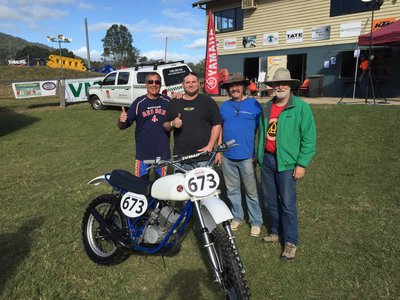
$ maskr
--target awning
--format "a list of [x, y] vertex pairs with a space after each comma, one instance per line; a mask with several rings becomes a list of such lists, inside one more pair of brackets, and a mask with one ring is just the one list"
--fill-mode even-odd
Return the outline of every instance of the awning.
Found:
[[[377, 30], [372, 33], [372, 45], [387, 46], [400, 46], [400, 19], [391, 24]], [[366, 46], [370, 45], [370, 33], [359, 36], [358, 40], [358, 44], [362, 46]]]

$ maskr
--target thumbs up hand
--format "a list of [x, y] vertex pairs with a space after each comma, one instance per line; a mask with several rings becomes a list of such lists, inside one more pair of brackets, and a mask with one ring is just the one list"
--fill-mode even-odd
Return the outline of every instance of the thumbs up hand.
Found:
[[127, 120], [127, 114], [124, 107], [123, 106], [121, 107], [122, 109], [120, 116], [120, 122], [125, 123]]
[[173, 124], [175, 128], [180, 128], [182, 127], [182, 123], [181, 114], [179, 113], [177, 117], [173, 120]]

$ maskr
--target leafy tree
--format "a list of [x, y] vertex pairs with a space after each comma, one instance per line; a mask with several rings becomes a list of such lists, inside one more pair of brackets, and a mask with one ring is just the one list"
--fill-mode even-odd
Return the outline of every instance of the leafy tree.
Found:
[[204, 78], [205, 76], [205, 58], [198, 63], [199, 64], [194, 64], [190, 62], [189, 61], [188, 65], [192, 70], [194, 72], [198, 74], [200, 78]]
[[140, 51], [135, 47], [133, 47], [133, 41], [132, 36], [127, 28], [123, 25], [114, 24], [106, 31], [106, 36], [102, 39], [103, 45], [103, 52], [102, 56], [106, 59], [110, 58], [116, 66], [132, 66], [136, 63], [139, 58]]
[[[61, 48], [61, 55], [64, 57], [75, 58], [75, 56], [73, 52], [65, 48]], [[58, 49], [56, 49], [52, 51], [49, 53], [55, 55], [60, 55], [60, 50]]]
[[22, 48], [23, 49], [17, 51], [15, 55], [16, 59], [24, 59], [24, 57], [27, 61], [32, 61], [32, 59], [34, 59], [47, 60], [50, 53], [48, 49], [41, 47], [33, 45], [29, 45]]

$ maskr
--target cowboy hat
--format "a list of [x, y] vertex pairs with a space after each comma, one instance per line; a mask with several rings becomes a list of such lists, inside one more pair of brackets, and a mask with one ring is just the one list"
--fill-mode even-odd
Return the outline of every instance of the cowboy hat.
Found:
[[263, 82], [267, 85], [269, 85], [273, 86], [282, 83], [288, 84], [292, 89], [297, 88], [300, 84], [300, 80], [294, 79], [291, 78], [291, 75], [289, 70], [285, 68], [280, 68], [278, 69], [277, 69], [274, 75], [272, 80]]
[[249, 85], [249, 80], [247, 80], [240, 72], [236, 72], [234, 73], [230, 73], [227, 80], [221, 84], [221, 88], [226, 89], [227, 89], [234, 83], [244, 84], [242, 85], [245, 86]]

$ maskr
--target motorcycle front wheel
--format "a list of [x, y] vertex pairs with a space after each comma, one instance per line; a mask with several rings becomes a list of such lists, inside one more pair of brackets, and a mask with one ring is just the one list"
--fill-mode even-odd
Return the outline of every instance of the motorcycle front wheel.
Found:
[[210, 235], [214, 245], [221, 267], [222, 286], [227, 297], [227, 299], [250, 299], [250, 292], [244, 277], [245, 273], [238, 253], [231, 243], [227, 234], [222, 228], [217, 227]]
[[109, 194], [105, 194], [94, 199], [87, 208], [82, 221], [82, 231], [83, 245], [86, 253], [91, 260], [96, 263], [102, 265], [113, 265], [118, 264], [128, 258], [128, 255], [116, 247], [116, 246], [105, 230], [103, 230], [91, 211], [95, 209], [116, 232], [120, 232], [122, 234], [127, 231], [127, 225], [126, 218], [119, 208], [119, 198], [115, 195]]

